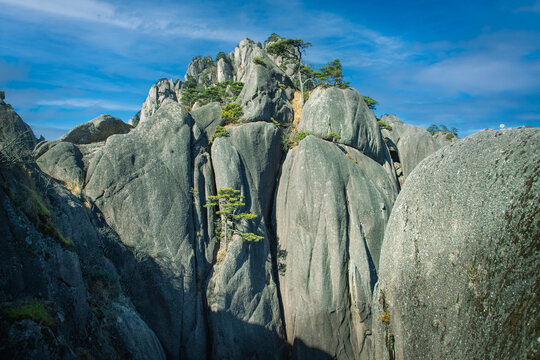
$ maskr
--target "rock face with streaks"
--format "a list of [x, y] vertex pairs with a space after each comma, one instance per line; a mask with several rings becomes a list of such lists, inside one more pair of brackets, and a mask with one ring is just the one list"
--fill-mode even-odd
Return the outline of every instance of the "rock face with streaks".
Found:
[[535, 358], [539, 353], [535, 321], [540, 313], [537, 299], [540, 226], [540, 176], [540, 132], [537, 128], [479, 132], [428, 157], [415, 168], [398, 198], [387, 227], [380, 259], [379, 280], [374, 297], [376, 326], [374, 330], [376, 359], [402, 359], [423, 358], [446, 359], [481, 358]]
[[[348, 146], [333, 143], [308, 136], [294, 149], [289, 152], [283, 166], [275, 206], [276, 233], [278, 238], [278, 258], [280, 273], [280, 286], [288, 339], [293, 347], [294, 358], [305, 359], [334, 357], [341, 359], [370, 358], [371, 300], [372, 289], [377, 279], [377, 269], [385, 226], [397, 193], [395, 182], [390, 178], [382, 166], [356, 149]], [[327, 354], [316, 353], [315, 348]]]

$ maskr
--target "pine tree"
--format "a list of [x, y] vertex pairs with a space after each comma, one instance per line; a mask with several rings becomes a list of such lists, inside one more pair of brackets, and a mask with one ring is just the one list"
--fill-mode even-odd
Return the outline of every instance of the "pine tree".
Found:
[[210, 201], [204, 207], [218, 206], [219, 210], [215, 213], [221, 217], [220, 225], [216, 230], [216, 232], [220, 238], [224, 239], [226, 245], [228, 243], [233, 235], [238, 235], [247, 241], [259, 241], [264, 237], [248, 232], [242, 232], [240, 229], [244, 227], [247, 220], [251, 220], [257, 217], [254, 213], [238, 213], [239, 208], [245, 205], [241, 200], [245, 197], [240, 194], [240, 190], [229, 188], [223, 188], [218, 191], [217, 195], [208, 196]]

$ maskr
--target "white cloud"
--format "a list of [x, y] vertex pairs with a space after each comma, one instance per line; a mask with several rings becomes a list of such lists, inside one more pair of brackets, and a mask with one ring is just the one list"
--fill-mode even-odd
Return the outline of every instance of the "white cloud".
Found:
[[[185, 16], [193, 13], [192, 9], [181, 5], [170, 5], [166, 13], [159, 8], [143, 7], [139, 5], [129, 8], [122, 8], [103, 1], [93, 0], [6, 0], [0, 0], [0, 4], [9, 5], [16, 9], [21, 8], [62, 18], [80, 21], [80, 20], [104, 24], [130, 30], [135, 30], [154, 35], [180, 37], [195, 39], [204, 39], [222, 41], [237, 41], [246, 36], [245, 32], [236, 30], [232, 27], [217, 26], [209, 27], [208, 24], [216, 24], [217, 19], [199, 18], [195, 16]], [[26, 14], [18, 20], [26, 20]]]
[[538, 85], [537, 79], [540, 78], [540, 65], [514, 58], [501, 58], [494, 54], [468, 54], [451, 58], [434, 64], [416, 74], [417, 81], [428, 85], [435, 85], [451, 92], [460, 92], [474, 95], [507, 91], [525, 90]]
[[127, 104], [98, 99], [80, 99], [74, 98], [72, 99], [50, 100], [42, 100], [37, 102], [36, 105], [47, 106], [51, 106], [67, 108], [97, 108], [110, 110], [123, 111], [137, 111], [140, 109], [140, 105]]
[[42, 12], [57, 16], [104, 23], [118, 26], [131, 28], [138, 25], [137, 22], [133, 23], [123, 20], [117, 16], [116, 8], [110, 4], [101, 1], [89, 0], [79, 0], [75, 1], [69, 0], [49, 0], [45, 1], [39, 0], [0, 0], [0, 3], [11, 5], [17, 7], [21, 7], [38, 12]]

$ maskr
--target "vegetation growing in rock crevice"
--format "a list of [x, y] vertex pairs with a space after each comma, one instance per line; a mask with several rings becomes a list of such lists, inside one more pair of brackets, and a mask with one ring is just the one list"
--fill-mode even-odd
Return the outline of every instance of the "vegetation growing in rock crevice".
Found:
[[392, 126], [387, 123], [386, 122], [382, 120], [378, 120], [377, 122], [379, 126], [381, 129], [392, 130]]
[[253, 61], [254, 64], [259, 65], [265, 66], [266, 64], [266, 62], [261, 57], [255, 56], [257, 57], [254, 57], [252, 61]]
[[232, 238], [232, 236], [237, 235], [247, 241], [260, 241], [263, 237], [250, 232], [243, 231], [246, 227], [246, 221], [254, 219], [258, 216], [252, 213], [240, 213], [238, 210], [246, 204], [242, 201], [244, 197], [240, 190], [229, 188], [221, 188], [216, 195], [210, 195], [208, 198], [209, 202], [203, 207], [212, 207], [216, 206], [220, 209], [215, 213], [220, 216], [220, 220], [216, 225], [216, 235], [219, 239], [223, 239], [226, 245]]
[[244, 85], [242, 82], [237, 82], [230, 80], [216, 83], [206, 88], [198, 87], [192, 77], [189, 77], [187, 81], [184, 84], [181, 100], [182, 104], [186, 106], [192, 107], [195, 102], [198, 102], [202, 105], [212, 102], [218, 102], [222, 103], [235, 100], [241, 92]]
[[243, 110], [241, 106], [239, 104], [235, 103], [228, 103], [221, 108], [221, 117], [226, 125], [234, 123], [238, 121], [239, 119], [243, 114]]
[[211, 140], [211, 144], [212, 143], [214, 142], [216, 138], [220, 137], [229, 136], [229, 134], [225, 127], [217, 125], [216, 130]]
[[3, 309], [2, 314], [6, 319], [13, 321], [18, 321], [28, 319], [45, 326], [50, 327], [56, 326], [56, 322], [46, 307], [41, 301], [34, 299], [30, 299], [25, 301], [10, 305]]

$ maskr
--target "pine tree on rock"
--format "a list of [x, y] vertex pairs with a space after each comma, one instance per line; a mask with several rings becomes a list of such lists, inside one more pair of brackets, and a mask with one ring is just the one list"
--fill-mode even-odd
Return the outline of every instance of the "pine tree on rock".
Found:
[[280, 56], [287, 61], [294, 63], [296, 65], [297, 73], [300, 85], [301, 97], [301, 103], [303, 107], [304, 101], [304, 93], [302, 77], [302, 72], [301, 70], [303, 66], [302, 59], [302, 54], [305, 53], [305, 49], [313, 45], [300, 39], [283, 39], [278, 41], [267, 46], [266, 50], [270, 54], [276, 56]]

